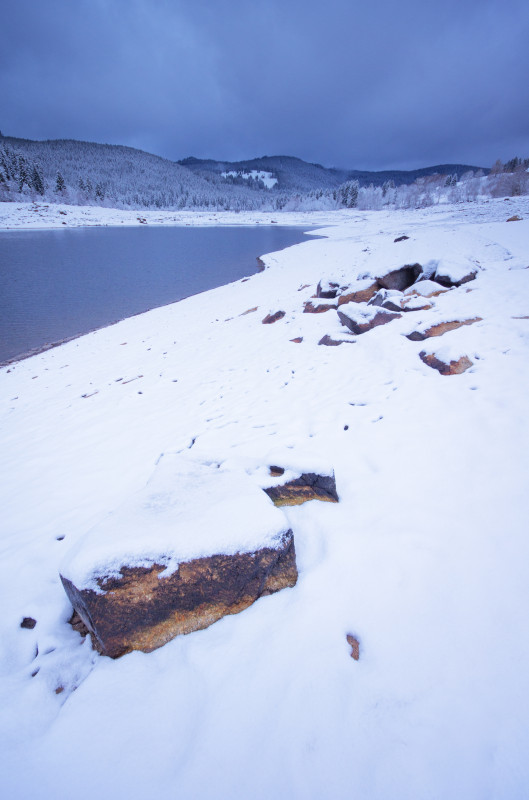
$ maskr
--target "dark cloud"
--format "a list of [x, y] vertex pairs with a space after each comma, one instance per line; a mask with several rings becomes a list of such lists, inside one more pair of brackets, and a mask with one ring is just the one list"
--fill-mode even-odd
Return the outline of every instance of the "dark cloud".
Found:
[[440, 2], [377, 0], [264, 0], [260, 3], [245, 0], [62, 0], [6, 0], [0, 28], [0, 127], [5, 134], [37, 138], [73, 138], [128, 144], [175, 159], [191, 155], [233, 159], [269, 154], [290, 154], [326, 164], [363, 168], [410, 167], [453, 161], [489, 165], [498, 157], [529, 156], [529, 37], [529, 4], [524, 0], [444, 0]]

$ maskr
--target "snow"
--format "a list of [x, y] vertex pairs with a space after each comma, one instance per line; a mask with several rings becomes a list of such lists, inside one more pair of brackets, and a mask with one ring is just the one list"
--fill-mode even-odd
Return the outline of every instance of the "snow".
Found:
[[223, 178], [232, 177], [239, 177], [245, 180], [251, 179], [261, 181], [267, 189], [273, 188], [278, 183], [278, 179], [271, 172], [265, 171], [252, 170], [248, 172], [238, 171], [240, 172], [234, 171], [222, 172], [221, 174]]
[[146, 487], [127, 499], [117, 511], [111, 514], [79, 540], [60, 566], [60, 572], [78, 588], [100, 591], [100, 578], [119, 577], [121, 567], [151, 566], [156, 563], [166, 566], [161, 576], [166, 577], [175, 572], [181, 562], [221, 554], [251, 553], [266, 547], [277, 548], [288, 528], [285, 517], [243, 471], [226, 470], [217, 465], [200, 464], [177, 454], [167, 454], [162, 457]]
[[[450, 798], [511, 800], [529, 795], [528, 493], [529, 447], [529, 200], [524, 197], [411, 211], [347, 212], [294, 215], [295, 224], [326, 225], [321, 237], [263, 257], [268, 269], [250, 278], [122, 322], [0, 370], [2, 478], [0, 482], [2, 525], [0, 568], [0, 790], [3, 797], [93, 800], [94, 796], [268, 799], [271, 792], [287, 800]], [[59, 580], [60, 564], [90, 530], [104, 530], [112, 515], [147, 485], [163, 453], [245, 477], [255, 486], [264, 484], [270, 463], [303, 472], [318, 466], [334, 470], [340, 503], [311, 502], [283, 511], [295, 538], [299, 578], [296, 587], [262, 599], [246, 611], [171, 642], [151, 654], [131, 653], [116, 661], [97, 655], [67, 623], [72, 610]], [[319, 280], [355, 286], [358, 275], [376, 275], [414, 261], [479, 267], [476, 280], [432, 298], [432, 310], [409, 312], [338, 347], [317, 346], [322, 336], [347, 337], [335, 312], [303, 314]], [[0, 227], [61, 226], [56, 208], [40, 214], [21, 204], [1, 204]], [[149, 224], [250, 224], [258, 214], [196, 215], [144, 212]], [[420, 351], [431, 348], [448, 356], [468, 355], [474, 365], [462, 375], [445, 377], [419, 360]], [[67, 224], [136, 224], [133, 211], [70, 208]], [[445, 320], [483, 318], [428, 342], [410, 342], [404, 334]], [[360, 639], [360, 661], [351, 659], [347, 633]], [[286, 313], [271, 326], [260, 323], [269, 309]], [[38, 620], [33, 630], [19, 628], [27, 615]], [[292, 224], [291, 214], [277, 214], [274, 221]], [[404, 231], [411, 240], [393, 243]], [[523, 221], [505, 222], [516, 212]]]

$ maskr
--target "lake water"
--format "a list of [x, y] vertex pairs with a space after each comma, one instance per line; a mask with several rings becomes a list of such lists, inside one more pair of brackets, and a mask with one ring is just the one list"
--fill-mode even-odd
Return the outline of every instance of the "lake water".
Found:
[[61, 230], [0, 232], [0, 363], [36, 348], [96, 329], [133, 315], [242, 278], [258, 271], [257, 257], [306, 240], [301, 228], [258, 225], [254, 227], [88, 228]]

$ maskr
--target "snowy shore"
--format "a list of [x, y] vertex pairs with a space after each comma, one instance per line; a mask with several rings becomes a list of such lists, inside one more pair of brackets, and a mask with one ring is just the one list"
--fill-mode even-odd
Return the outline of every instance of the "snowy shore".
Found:
[[[373, 800], [523, 798], [529, 793], [529, 641], [526, 612], [529, 600], [528, 476], [529, 468], [529, 200], [525, 197], [411, 211], [263, 215], [144, 212], [52, 206], [35, 211], [31, 204], [0, 204], [0, 230], [87, 224], [292, 224], [325, 226], [321, 237], [264, 257], [264, 273], [121, 322], [0, 370], [2, 533], [0, 543], [0, 791], [3, 797], [93, 800], [94, 796], [210, 798]], [[340, 503], [311, 502], [285, 511], [296, 541], [299, 583], [203, 630], [177, 638], [152, 654], [132, 653], [116, 661], [97, 655], [68, 623], [72, 611], [59, 579], [59, 564], [79, 539], [147, 483], [161, 454], [180, 452], [200, 463], [234, 464], [246, 470], [300, 458], [333, 465]], [[348, 334], [334, 311], [303, 313], [321, 279], [343, 286], [413, 263], [431, 263], [454, 273], [475, 269], [476, 279], [435, 296], [432, 309], [412, 312], [361, 335]], [[426, 349], [450, 359], [466, 355], [473, 365], [461, 375], [442, 376], [418, 357]], [[427, 341], [409, 341], [407, 335], [445, 321], [480, 320]], [[351, 659], [347, 633], [360, 640], [360, 660]], [[281, 310], [285, 315], [272, 325], [261, 324], [266, 315]], [[331, 347], [318, 344], [325, 335], [347, 342]], [[24, 618], [37, 620], [34, 628], [20, 627]]]

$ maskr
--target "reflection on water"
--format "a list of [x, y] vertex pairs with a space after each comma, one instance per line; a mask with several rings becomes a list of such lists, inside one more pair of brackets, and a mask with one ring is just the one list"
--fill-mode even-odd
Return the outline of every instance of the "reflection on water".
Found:
[[44, 231], [0, 232], [0, 362], [46, 344], [90, 331], [127, 317], [239, 279], [257, 271], [257, 256], [306, 240], [301, 229], [275, 226], [250, 227], [93, 228]]

